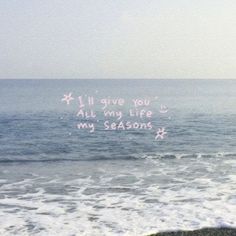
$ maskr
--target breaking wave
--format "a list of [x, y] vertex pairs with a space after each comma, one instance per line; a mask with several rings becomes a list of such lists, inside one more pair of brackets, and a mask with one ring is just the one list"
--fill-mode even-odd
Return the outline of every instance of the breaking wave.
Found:
[[219, 153], [194, 153], [190, 154], [182, 153], [184, 154], [177, 153], [179, 154], [171, 153], [162, 153], [140, 154], [136, 154], [125, 156], [117, 155], [113, 156], [103, 155], [96, 155], [88, 157], [86, 156], [77, 156], [75, 155], [71, 157], [62, 157], [46, 155], [28, 156], [16, 156], [18, 155], [12, 156], [0, 156], [0, 163], [15, 162], [19, 162], [23, 163], [30, 162], [61, 162], [68, 161], [66, 162], [74, 161], [72, 162], [82, 161], [97, 161], [102, 160], [100, 161], [123, 160], [142, 160], [147, 159], [145, 160], [152, 159], [152, 160], [159, 159], [177, 159], [179, 160], [189, 158], [187, 159], [208, 158], [227, 158], [236, 157], [236, 153], [223, 153], [217, 152]]

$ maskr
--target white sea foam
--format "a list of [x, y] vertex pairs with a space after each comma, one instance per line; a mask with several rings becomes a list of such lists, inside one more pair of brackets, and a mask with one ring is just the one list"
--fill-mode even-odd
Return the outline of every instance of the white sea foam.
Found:
[[[133, 161], [84, 162], [72, 163], [67, 165], [55, 163], [50, 166], [41, 165], [39, 169], [35, 163], [30, 169], [31, 177], [15, 181], [1, 182], [1, 188], [0, 235], [82, 235], [90, 236], [95, 235], [123, 235], [127, 236], [144, 235], [161, 231], [181, 229], [196, 229], [204, 227], [225, 226], [236, 227], [236, 187], [236, 175], [231, 165], [235, 161], [231, 159], [223, 160], [220, 156], [218, 160], [206, 159], [179, 159], [154, 160], [148, 159]], [[24, 174], [25, 169], [19, 165], [17, 175]], [[11, 166], [5, 166], [11, 174]]]

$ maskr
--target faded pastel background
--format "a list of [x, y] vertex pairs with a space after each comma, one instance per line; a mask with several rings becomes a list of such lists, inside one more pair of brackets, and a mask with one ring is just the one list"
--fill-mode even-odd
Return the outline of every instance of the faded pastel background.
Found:
[[[159, 231], [200, 229], [206, 227], [236, 227], [236, 171], [236, 68], [235, 64], [236, 58], [236, 2], [232, 0], [205, 0], [109, 1], [97, 0], [71, 1], [1, 0], [0, 5], [0, 189], [0, 235], [102, 235], [145, 235]], [[100, 106], [94, 108], [98, 113], [98, 124], [94, 133], [76, 129], [78, 122], [87, 120], [76, 117], [78, 110], [77, 96], [88, 94], [98, 99], [105, 97], [124, 98], [128, 101], [134, 98], [159, 98], [150, 107], [155, 114], [152, 119], [153, 130], [104, 131]], [[167, 133], [164, 139], [155, 140], [156, 130], [165, 126]], [[70, 91], [75, 99], [68, 106], [60, 100]], [[162, 104], [168, 106], [168, 112], [162, 115], [159, 111]]]

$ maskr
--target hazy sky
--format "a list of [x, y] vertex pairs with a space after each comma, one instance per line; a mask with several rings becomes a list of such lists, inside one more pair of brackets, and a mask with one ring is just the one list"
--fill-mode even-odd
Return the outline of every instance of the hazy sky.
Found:
[[236, 78], [236, 0], [0, 0], [0, 78]]

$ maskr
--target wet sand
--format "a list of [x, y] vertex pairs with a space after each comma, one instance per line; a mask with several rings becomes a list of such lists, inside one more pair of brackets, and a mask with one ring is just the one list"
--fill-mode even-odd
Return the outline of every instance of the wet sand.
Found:
[[169, 232], [165, 232], [154, 234], [148, 235], [151, 236], [236, 236], [236, 229], [234, 228], [208, 228], [204, 229], [191, 231], [183, 231]]

